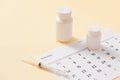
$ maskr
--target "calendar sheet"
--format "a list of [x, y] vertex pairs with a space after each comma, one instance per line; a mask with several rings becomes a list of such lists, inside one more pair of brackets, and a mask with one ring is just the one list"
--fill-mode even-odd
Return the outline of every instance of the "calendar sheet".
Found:
[[65, 70], [68, 74], [72, 76], [71, 78], [73, 78], [70, 80], [111, 80], [116, 77], [119, 76], [120, 76], [120, 36], [114, 33], [109, 30], [103, 30], [102, 32], [102, 36], [101, 47], [97, 50], [92, 51], [87, 48], [85, 39], [80, 39], [67, 45], [63, 46], [47, 52], [48, 53], [46, 53], [42, 55], [36, 57], [38, 58], [36, 58], [38, 62], [42, 62], [47, 64], [53, 67], [56, 67], [62, 70]]

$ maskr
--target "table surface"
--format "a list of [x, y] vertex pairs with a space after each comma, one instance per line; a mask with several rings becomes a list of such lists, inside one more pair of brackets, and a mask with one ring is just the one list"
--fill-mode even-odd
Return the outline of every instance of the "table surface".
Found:
[[[120, 32], [120, 4], [120, 0], [0, 0], [0, 80], [55, 80], [55, 78], [49, 73], [42, 70], [36, 68], [36, 67], [24, 63], [20, 60], [27, 58], [30, 58], [43, 53], [59, 46], [67, 44], [68, 43], [60, 43], [56, 41], [55, 36], [55, 24], [56, 10], [60, 8], [61, 7], [68, 7], [72, 9], [73, 23], [73, 37], [71, 41], [69, 42], [71, 42], [81, 37], [86, 35], [87, 30], [88, 26], [92, 25], [96, 25], [100, 26], [103, 30], [105, 28], [109, 28], [115, 32], [119, 34]], [[119, 78], [115, 80], [120, 80], [120, 78]]]

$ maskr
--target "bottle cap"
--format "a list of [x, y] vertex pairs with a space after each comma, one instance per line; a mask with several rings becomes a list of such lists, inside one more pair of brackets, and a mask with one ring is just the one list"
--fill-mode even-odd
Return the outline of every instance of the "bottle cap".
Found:
[[69, 17], [69, 15], [70, 17], [72, 12], [71, 9], [67, 8], [60, 8], [57, 12], [58, 16], [64, 19], [65, 18]]
[[88, 32], [90, 35], [96, 37], [101, 35], [101, 29], [97, 26], [91, 26], [93, 27], [89, 27]]

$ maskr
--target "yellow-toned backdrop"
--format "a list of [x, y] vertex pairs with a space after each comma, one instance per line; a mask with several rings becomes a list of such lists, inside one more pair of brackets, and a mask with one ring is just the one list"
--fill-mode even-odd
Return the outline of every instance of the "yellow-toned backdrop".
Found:
[[55, 78], [49, 73], [36, 68], [30, 65], [25, 64], [21, 61], [23, 58], [35, 56], [52, 49], [65, 44], [61, 43], [60, 43], [55, 40], [55, 22], [56, 10], [60, 8], [61, 7], [67, 7], [71, 8], [73, 12], [72, 14], [74, 22], [73, 23], [73, 37], [72, 41], [86, 35], [87, 27], [91, 25], [98, 25], [102, 27], [103, 28], [109, 28], [113, 30], [115, 32], [119, 34], [120, 32], [120, 0], [0, 0], [0, 80], [55, 80]]

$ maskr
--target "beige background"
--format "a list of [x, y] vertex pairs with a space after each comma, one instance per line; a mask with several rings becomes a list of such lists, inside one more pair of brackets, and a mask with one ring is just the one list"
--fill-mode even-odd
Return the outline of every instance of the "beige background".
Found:
[[55, 22], [56, 10], [61, 7], [68, 7], [72, 9], [73, 13], [72, 15], [74, 20], [73, 25], [73, 37], [72, 41], [79, 38], [83, 36], [85, 36], [87, 29], [88, 26], [93, 25], [98, 25], [102, 27], [103, 28], [108, 28], [112, 29], [115, 33], [120, 33], [120, 0], [0, 0], [0, 80], [55, 80], [55, 79], [50, 73], [43, 71], [25, 63], [21, 62], [22, 59], [27, 57], [31, 57], [35, 56], [52, 49], [65, 44], [61, 43], [60, 43], [55, 40]]

